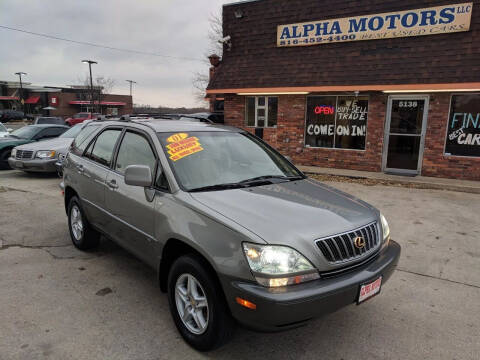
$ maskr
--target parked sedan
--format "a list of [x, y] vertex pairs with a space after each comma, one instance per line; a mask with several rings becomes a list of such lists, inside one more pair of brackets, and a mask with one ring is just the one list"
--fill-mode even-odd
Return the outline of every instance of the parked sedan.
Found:
[[[54, 139], [26, 144], [14, 148], [9, 159], [9, 163], [12, 168], [29, 172], [61, 172], [61, 167], [57, 168], [57, 163], [62, 162], [69, 149], [72, 142], [81, 131], [89, 123], [83, 123], [75, 126]], [[96, 128], [92, 126], [92, 132]]]
[[7, 129], [1, 122], [0, 124], [0, 138], [1, 138], [5, 137], [9, 135], [9, 130], [10, 130], [12, 129]]
[[[9, 158], [10, 158], [12, 149], [17, 146], [57, 137], [69, 129], [67, 126], [55, 125], [29, 125], [16, 130], [6, 137], [0, 138], [0, 169], [8, 169], [10, 166]], [[25, 154], [16, 154], [16, 156], [28, 156], [29, 153]]]

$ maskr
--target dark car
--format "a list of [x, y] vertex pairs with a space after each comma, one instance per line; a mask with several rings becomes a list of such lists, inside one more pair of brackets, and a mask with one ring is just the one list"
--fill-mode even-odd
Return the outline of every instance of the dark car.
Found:
[[26, 115], [25, 114], [24, 112], [15, 110], [0, 110], [0, 122], [8, 122], [14, 120], [22, 120], [30, 117]]
[[[25, 126], [12, 132], [9, 136], [0, 138], [0, 169], [6, 169], [10, 168], [8, 160], [11, 155], [11, 152], [14, 147], [25, 144], [48, 139], [54, 138], [59, 136], [69, 129], [69, 126], [45, 124], [46, 125], [33, 125]], [[17, 152], [16, 156], [19, 157], [31, 156], [33, 154], [27, 153], [23, 153], [21, 154]]]
[[62, 125], [66, 125], [66, 124], [65, 120], [61, 117], [37, 117], [35, 120], [34, 124], [51, 124]]

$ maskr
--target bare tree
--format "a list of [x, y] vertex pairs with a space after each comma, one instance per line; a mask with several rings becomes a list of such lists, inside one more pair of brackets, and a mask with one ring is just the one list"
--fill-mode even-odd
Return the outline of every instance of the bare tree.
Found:
[[208, 59], [208, 56], [215, 54], [222, 58], [223, 54], [223, 44], [218, 41], [223, 37], [223, 24], [221, 11], [211, 14], [209, 18], [210, 28], [207, 36], [209, 41], [209, 46], [205, 55], [204, 53], [205, 65], [205, 70], [194, 72], [192, 76], [192, 83], [194, 96], [199, 103], [204, 102], [205, 98], [205, 93], [209, 80], [209, 74], [208, 70], [210, 66]]
[[115, 86], [116, 81], [111, 78], [103, 76], [98, 76], [93, 79], [93, 99], [91, 99], [90, 79], [88, 74], [84, 77], [78, 77], [77, 81], [80, 85], [82, 92], [82, 99], [93, 101], [92, 104], [96, 104], [97, 112], [100, 112], [101, 108], [100, 104], [104, 99], [106, 94], [110, 94]]

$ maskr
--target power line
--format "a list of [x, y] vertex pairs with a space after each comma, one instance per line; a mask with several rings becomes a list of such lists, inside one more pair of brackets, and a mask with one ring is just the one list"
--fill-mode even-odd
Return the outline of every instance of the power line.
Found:
[[199, 61], [203, 62], [203, 60], [196, 58], [184, 57], [180, 57], [155, 53], [147, 52], [136, 50], [121, 48], [114, 47], [88, 42], [80, 41], [64, 38], [57, 36], [46, 34], [33, 32], [21, 29], [0, 25], [0, 28], [13, 31], [24, 33], [41, 37], [68, 42], [72, 43], [100, 48], [117, 51], [124, 52], [140, 54], [145, 55], [155, 56], [165, 58], [185, 60], [192, 61]]

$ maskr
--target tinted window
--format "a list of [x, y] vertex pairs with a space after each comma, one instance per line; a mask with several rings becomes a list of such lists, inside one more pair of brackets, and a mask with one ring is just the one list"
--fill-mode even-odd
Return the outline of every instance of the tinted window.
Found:
[[0, 124], [0, 132], [7, 132], [7, 130], [3, 124], [1, 122]]
[[[82, 155], [83, 152], [87, 146], [89, 142], [88, 140], [92, 138], [94, 136], [92, 135], [97, 129], [98, 131], [98, 124], [97, 126], [91, 125], [84, 127], [76, 137], [72, 145], [72, 152], [73, 152], [78, 155]], [[69, 132], [73, 130], [78, 126], [81, 128], [84, 124], [80, 124], [69, 130]], [[67, 134], [68, 133], [64, 133], [62, 136]]]
[[119, 150], [115, 167], [115, 170], [123, 174], [127, 166], [134, 165], [144, 165], [149, 166], [152, 172], [152, 176], [155, 172], [155, 167], [156, 159], [148, 140], [144, 137], [138, 134], [131, 132], [126, 132], [121, 144]]
[[106, 166], [110, 166], [113, 154], [113, 151], [118, 138], [122, 131], [118, 129], [111, 129], [103, 132], [98, 136], [96, 140], [92, 145], [92, 149], [87, 156], [94, 161]]
[[57, 137], [62, 134], [68, 129], [66, 128], [60, 128], [54, 127], [50, 127], [45, 129], [44, 129], [34, 138], [39, 139], [52, 138]]
[[51, 117], [41, 117], [37, 119], [36, 123], [39, 124], [63, 124], [65, 123], [63, 119], [59, 118]]

